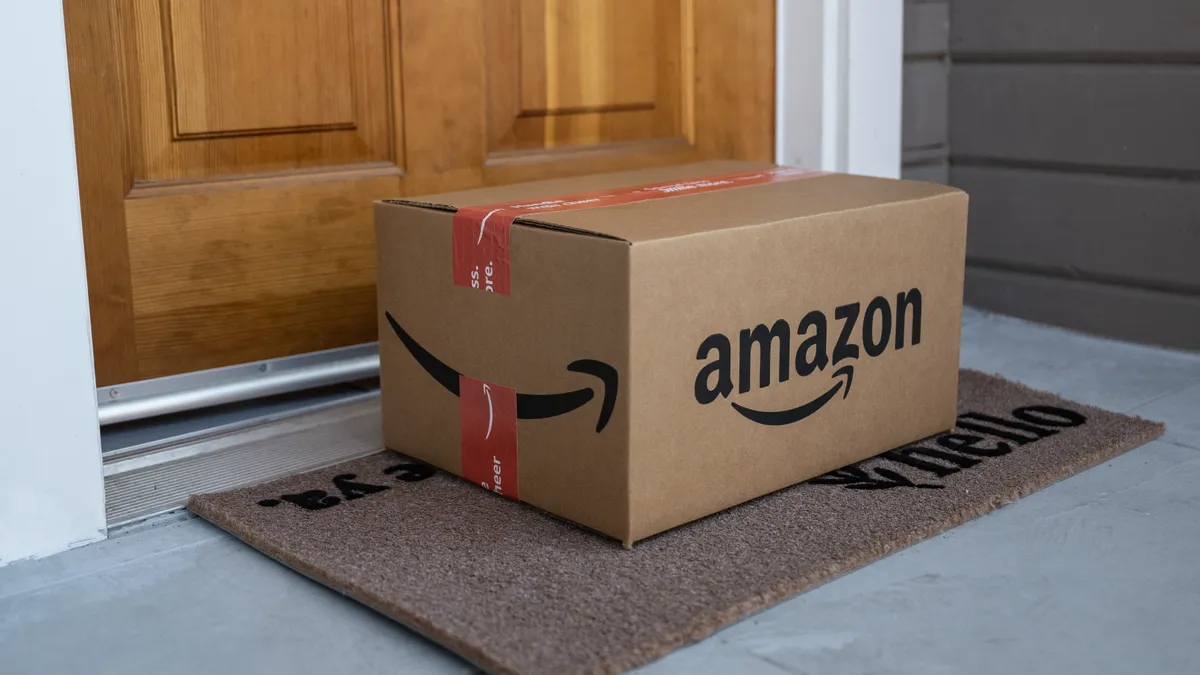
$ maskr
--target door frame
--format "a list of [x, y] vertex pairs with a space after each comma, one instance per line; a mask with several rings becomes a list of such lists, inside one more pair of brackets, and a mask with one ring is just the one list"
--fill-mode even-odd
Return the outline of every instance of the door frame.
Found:
[[904, 0], [886, 0], [882, 2], [853, 2], [849, 0], [776, 0], [776, 162], [832, 171], [891, 178], [900, 177], [902, 144], [901, 138]]
[[62, 2], [13, 2], [0, 4], [0, 87], [15, 104], [0, 108], [0, 122], [11, 132], [0, 163], [0, 312], [4, 317], [0, 329], [0, 489], [0, 566], [25, 558], [44, 556], [105, 537], [106, 529], [88, 302]]
[[[13, 144], [0, 167], [0, 189], [10, 216], [23, 220], [19, 243], [0, 247], [0, 305], [7, 315], [0, 343], [7, 360], [0, 367], [6, 387], [0, 391], [0, 409], [6, 412], [5, 442], [0, 457], [0, 566], [24, 558], [43, 556], [106, 537], [98, 416], [74, 138], [61, 3], [8, 3], [0, 15], [0, 83], [13, 99], [32, 103], [7, 109], [0, 117], [29, 141]], [[903, 19], [903, 0], [857, 4], [847, 0], [776, 0], [776, 162], [829, 170], [889, 177], [899, 177]]]

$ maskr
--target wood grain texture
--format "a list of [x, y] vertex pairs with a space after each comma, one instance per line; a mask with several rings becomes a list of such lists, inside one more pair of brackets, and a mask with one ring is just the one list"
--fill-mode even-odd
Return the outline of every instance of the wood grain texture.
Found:
[[389, 62], [389, 3], [378, 0], [308, 0], [295, 4], [290, 0], [250, 0], [233, 4], [206, 0], [100, 0], [125, 6], [133, 15], [135, 32], [124, 46], [128, 53], [126, 83], [135, 112], [130, 127], [136, 146], [135, 171], [138, 181], [196, 180], [261, 172], [307, 169], [351, 163], [396, 160]]
[[671, 137], [681, 135], [679, 112], [681, 11], [679, 0], [609, 0], [605, 2], [580, 2], [568, 0], [497, 0], [484, 4], [484, 35], [488, 102], [489, 152], [588, 146], [606, 143]]
[[217, 0], [169, 0], [166, 20], [177, 136], [220, 135], [278, 129], [354, 128], [353, 81], [349, 4], [316, 0], [262, 0], [230, 3]]
[[699, 161], [707, 157], [683, 139], [662, 139], [642, 142], [615, 143], [585, 148], [566, 148], [535, 153], [521, 152], [491, 154], [485, 168], [483, 185], [498, 185], [557, 177], [572, 176]]
[[1200, 4], [1192, 0], [1046, 0], [953, 0], [952, 50], [955, 56], [1057, 56], [1078, 60], [1090, 59], [1175, 58], [1185, 55], [1200, 55]]
[[736, 2], [724, 2], [720, 0], [694, 0], [694, 101], [695, 145], [704, 155], [770, 162], [774, 156], [775, 36], [775, 4], [773, 0], [740, 0]]
[[[523, 50], [546, 50], [546, 12], [567, 3], [496, 1], [480, 5], [466, 0], [453, 0], [432, 6], [425, 0], [405, 0], [402, 44], [406, 95], [405, 122], [410, 154], [405, 188], [413, 194], [508, 182], [715, 157], [770, 160], [773, 152], [774, 100], [774, 4], [766, 0], [736, 5], [708, 0], [659, 0], [647, 4], [654, 9], [656, 99], [653, 110], [613, 110], [594, 112], [566, 109], [555, 115], [528, 114], [520, 77]], [[451, 52], [442, 49], [448, 40], [464, 46]], [[586, 27], [600, 35], [609, 23]], [[658, 116], [653, 124], [638, 122], [645, 115]], [[611, 11], [636, 12], [632, 3]], [[553, 133], [547, 142], [547, 120], [553, 119]], [[544, 84], [530, 83], [539, 96]]]
[[244, 0], [234, 7], [209, 0], [68, 0], [73, 92], [91, 109], [76, 111], [99, 384], [112, 384], [375, 340], [373, 201], [382, 198], [720, 157], [770, 160], [773, 143], [773, 3], [767, 0], [741, 5], [705, 0], [502, 1], [452, 0]]
[[1007, 64], [956, 64], [951, 71], [950, 97], [951, 147], [955, 157], [996, 159], [1014, 162], [1050, 163], [1129, 170], [1200, 172], [1200, 134], [1195, 133], [1197, 112], [1200, 108], [1200, 67], [1160, 65]]
[[194, 370], [375, 340], [374, 303], [375, 257], [371, 211], [374, 200], [401, 195], [401, 178], [390, 177], [238, 191], [222, 195], [188, 194], [126, 202], [138, 345], [143, 378], [175, 373], [182, 359]]
[[1041, 322], [1118, 339], [1200, 351], [1200, 297], [1032, 274], [967, 266], [964, 301], [969, 305]]
[[487, 156], [487, 119], [483, 101], [487, 100], [487, 73], [484, 58], [484, 17], [480, 10], [481, 4], [472, 0], [400, 0], [402, 59], [405, 98], [403, 116], [406, 141], [407, 182], [411, 195], [472, 187], [482, 182], [482, 169]]
[[98, 386], [139, 379], [138, 356], [134, 333], [134, 315], [124, 212], [124, 196], [133, 183], [131, 167], [123, 161], [130, 149], [126, 134], [126, 104], [121, 92], [121, 76], [124, 66], [120, 39], [130, 28], [114, 4], [92, 0], [64, 0], [64, 13], [79, 181], [95, 369]]
[[[642, 0], [610, 0], [606, 2], [574, 2], [570, 0], [518, 0], [521, 31], [516, 42], [522, 46], [519, 65], [522, 114], [529, 116], [563, 114], [580, 109], [602, 110], [654, 105], [656, 97], [655, 69], [651, 67], [658, 57], [656, 42], [659, 31], [656, 21], [655, 4], [674, 5], [678, 15], [678, 2], [659, 3]], [[489, 35], [489, 41], [504, 37]]]
[[[384, 44], [395, 17], [394, 3], [363, 0], [324, 4], [323, 10], [358, 12], [360, 21], [333, 22], [340, 40], [349, 40], [354, 92], [374, 97], [369, 110], [357, 118], [379, 129], [380, 152], [364, 151], [363, 139], [347, 136], [348, 158], [373, 157], [374, 163], [333, 164], [338, 152], [328, 151], [327, 135], [265, 129], [259, 137], [178, 140], [171, 115], [178, 100], [169, 95], [171, 39], [178, 36], [163, 8], [191, 11], [186, 30], [223, 29], [225, 56], [239, 55], [236, 30], [270, 32], [320, 48], [323, 40], [313, 21], [329, 18], [262, 0], [240, 4], [240, 23], [219, 14], [236, 8], [185, 1], [109, 0], [66, 5], [81, 191], [98, 385], [111, 384], [373, 339], [341, 316], [352, 306], [368, 317], [372, 308], [345, 295], [369, 296], [373, 281], [373, 244], [361, 242], [370, 225], [369, 207], [343, 216], [325, 199], [333, 193], [370, 199], [400, 194], [401, 130], [389, 128], [401, 93], [394, 87], [397, 52]], [[333, 266], [344, 276], [301, 298], [280, 288], [295, 283], [289, 267], [297, 256], [316, 269]], [[209, 60], [199, 86], [235, 82], [239, 76], [260, 77], [264, 63], [247, 64], [251, 57], [242, 53], [238, 59]], [[217, 128], [245, 113], [245, 97], [217, 97], [205, 103], [230, 107], [233, 117], [214, 117]], [[255, 350], [232, 338], [251, 327], [263, 333]], [[271, 260], [271, 246], [253, 253], [266, 233], [287, 250]], [[318, 234], [304, 228], [305, 218], [325, 219]], [[270, 92], [278, 105], [297, 107], [296, 99]], [[220, 285], [240, 269], [245, 275], [240, 286]], [[275, 72], [293, 90], [309, 85]], [[286, 330], [281, 337], [266, 337], [271, 322]], [[181, 55], [208, 57], [191, 51], [186, 37]], [[313, 326], [320, 321], [322, 302], [328, 319], [324, 327]], [[356, 101], [347, 101], [345, 109], [355, 114]], [[188, 276], [202, 270], [211, 278]], [[364, 281], [363, 259], [370, 272]]]
[[1200, 183], [1184, 181], [956, 165], [952, 170], [952, 183], [971, 194], [968, 258], [1006, 267], [1036, 268], [1059, 276], [1100, 280], [1200, 295]]

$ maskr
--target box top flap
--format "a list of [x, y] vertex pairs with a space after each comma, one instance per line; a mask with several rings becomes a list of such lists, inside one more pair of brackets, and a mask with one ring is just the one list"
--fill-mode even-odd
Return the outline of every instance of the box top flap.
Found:
[[636, 243], [763, 224], [959, 192], [955, 188], [934, 184], [788, 169], [781, 171], [771, 165], [736, 161], [713, 161], [508, 185], [393, 200], [386, 203], [455, 212], [464, 207], [520, 213], [513, 224], [560, 230]]

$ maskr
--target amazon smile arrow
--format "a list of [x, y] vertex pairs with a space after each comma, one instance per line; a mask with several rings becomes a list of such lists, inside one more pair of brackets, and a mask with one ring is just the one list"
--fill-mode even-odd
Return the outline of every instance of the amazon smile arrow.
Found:
[[732, 407], [746, 418], [763, 425], [778, 426], [794, 423], [806, 418], [818, 411], [835, 396], [839, 390], [843, 390], [843, 382], [837, 379], [844, 376], [845, 380], [844, 384], [843, 399], [849, 395], [854, 372], [854, 365], [846, 365], [833, 373], [833, 379], [837, 380], [834, 385], [821, 396], [807, 403], [788, 410], [778, 411], [761, 411], [742, 406], [735, 402], [731, 402]]
[[[592, 388], [587, 388], [552, 394], [530, 394], [517, 392], [516, 397], [517, 419], [543, 419], [568, 413], [588, 403], [595, 395]], [[419, 365], [435, 380], [456, 397], [460, 395], [460, 382], [461, 374], [440, 360], [415, 341], [398, 323], [388, 311], [385, 316], [394, 332]], [[609, 421], [614, 410], [618, 388], [618, 374], [615, 368], [599, 360], [581, 359], [568, 364], [567, 371], [592, 375], [599, 379], [603, 388], [602, 403], [595, 431], [600, 433]]]

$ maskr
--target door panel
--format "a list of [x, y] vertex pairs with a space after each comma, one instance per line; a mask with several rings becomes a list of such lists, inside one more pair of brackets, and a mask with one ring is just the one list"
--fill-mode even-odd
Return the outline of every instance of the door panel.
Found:
[[390, 88], [388, 5], [376, 0], [133, 0], [135, 34], [128, 63], [131, 105], [136, 106], [137, 118], [131, 130], [137, 147], [134, 197], [164, 181], [200, 182], [250, 174], [378, 162], [395, 165], [400, 145], [392, 140], [398, 129]]
[[608, 2], [574, 2], [558, 0], [502, 0], [485, 5], [485, 27], [490, 151], [521, 150], [587, 146], [620, 141], [632, 141], [683, 136], [680, 116], [681, 54], [681, 0], [612, 0]]
[[65, 0], [98, 385], [106, 385], [371, 341], [376, 337], [372, 203], [376, 199], [547, 177], [687, 161], [709, 156], [770, 160], [773, 143], [774, 1], [766, 0]]
[[[360, 41], [352, 42], [351, 25], [372, 26], [369, 6], [367, 19], [352, 23], [350, 3], [331, 3], [320, 0], [267, 0], [230, 3], [217, 0], [169, 0], [162, 18], [168, 63], [177, 137], [258, 134], [268, 130], [316, 131], [355, 128], [352, 46], [359, 46], [368, 67], [357, 72], [377, 81], [386, 71], [370, 68], [368, 63], [383, 55], [380, 31], [371, 31]], [[154, 2], [147, 3], [151, 20], [157, 8]], [[276, 25], [284, 30], [260, 30], [263, 25]]]
[[140, 378], [178, 373], [180, 362], [193, 370], [367, 342], [375, 340], [374, 236], [370, 226], [372, 201], [398, 194], [397, 176], [316, 182], [308, 179], [270, 187], [128, 200], [126, 210]]

